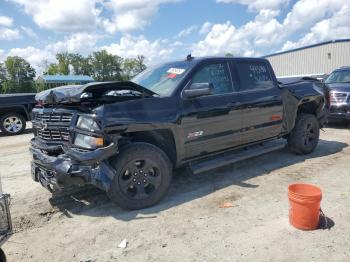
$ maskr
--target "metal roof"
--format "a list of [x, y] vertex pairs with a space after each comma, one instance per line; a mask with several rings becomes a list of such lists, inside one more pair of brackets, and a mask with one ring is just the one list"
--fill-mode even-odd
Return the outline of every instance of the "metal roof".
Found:
[[45, 75], [38, 77], [41, 78], [47, 83], [85, 83], [94, 82], [94, 80], [92, 77], [85, 75]]
[[285, 51], [279, 52], [272, 54], [270, 54], [262, 57], [266, 58], [271, 57], [278, 55], [284, 54], [306, 49], [311, 48], [328, 44], [336, 43], [341, 42], [350, 42], [350, 39], [336, 39], [338, 40], [333, 40], [319, 43], [302, 47]]

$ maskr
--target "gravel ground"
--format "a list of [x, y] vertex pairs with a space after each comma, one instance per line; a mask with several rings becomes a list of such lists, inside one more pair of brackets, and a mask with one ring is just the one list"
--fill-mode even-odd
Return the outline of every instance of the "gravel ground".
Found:
[[[140, 211], [125, 211], [111, 203], [103, 192], [93, 188], [89, 188], [66, 192], [54, 197], [37, 183], [32, 182], [30, 175], [30, 155], [28, 149], [29, 140], [32, 136], [29, 129], [26, 134], [14, 137], [0, 137], [0, 172], [4, 191], [12, 194], [11, 209], [15, 234], [2, 246], [10, 261], [188, 261], [350, 261], [350, 208], [350, 147], [350, 131], [345, 127], [338, 126], [334, 128], [326, 128], [316, 151], [308, 156], [297, 156], [284, 149], [249, 160], [194, 176], [180, 171], [176, 172], [169, 195], [157, 206]], [[287, 186], [294, 182], [306, 182], [315, 184], [321, 187], [323, 191], [322, 207], [332, 226], [330, 230], [300, 231], [289, 225], [288, 211]], [[125, 249], [117, 247], [124, 238], [129, 243]], [[218, 208], [225, 202], [233, 203], [231, 208]]]

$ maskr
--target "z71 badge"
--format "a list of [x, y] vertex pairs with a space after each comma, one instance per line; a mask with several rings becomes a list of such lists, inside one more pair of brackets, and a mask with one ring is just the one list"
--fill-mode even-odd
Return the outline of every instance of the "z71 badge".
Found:
[[190, 139], [202, 136], [204, 133], [203, 131], [196, 131], [198, 132], [189, 133], [187, 137], [189, 139]]

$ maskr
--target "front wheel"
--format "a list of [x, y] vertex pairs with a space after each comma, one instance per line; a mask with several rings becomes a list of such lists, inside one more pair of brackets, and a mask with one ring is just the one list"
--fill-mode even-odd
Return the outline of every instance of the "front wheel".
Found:
[[288, 143], [290, 150], [298, 154], [308, 154], [314, 151], [318, 143], [319, 139], [320, 129], [318, 121], [314, 115], [310, 114], [305, 114], [303, 113], [298, 115], [296, 121], [295, 125], [288, 138]]
[[164, 197], [170, 185], [172, 174], [172, 166], [168, 157], [162, 150], [155, 146], [147, 143], [134, 143], [122, 148], [120, 154], [110, 160], [111, 165], [115, 168], [116, 174], [113, 180], [110, 188], [107, 193], [111, 200], [123, 208], [133, 210], [146, 208], [156, 204]]

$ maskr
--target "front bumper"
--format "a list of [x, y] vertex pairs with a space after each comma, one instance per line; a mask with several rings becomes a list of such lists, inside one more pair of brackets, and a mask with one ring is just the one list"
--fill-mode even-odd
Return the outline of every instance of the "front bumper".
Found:
[[348, 105], [335, 106], [331, 106], [330, 108], [329, 117], [328, 115], [329, 120], [341, 120], [339, 121], [346, 120], [344, 121], [350, 120], [350, 104], [346, 104]]
[[[71, 186], [82, 186], [86, 184], [92, 184], [102, 189], [107, 191], [109, 188], [114, 176], [114, 171], [107, 161], [112, 156], [118, 152], [118, 146], [113, 143], [106, 147], [90, 151], [83, 152], [72, 148], [66, 148], [59, 146], [54, 146], [48, 147], [44, 144], [37, 142], [34, 137], [31, 142], [31, 146], [30, 150], [33, 156], [33, 160], [31, 164], [32, 168], [31, 169], [32, 177], [35, 181], [39, 182], [46, 188], [51, 191]], [[45, 152], [49, 151], [54, 152], [63, 149], [63, 153], [57, 156], [51, 156]]]

